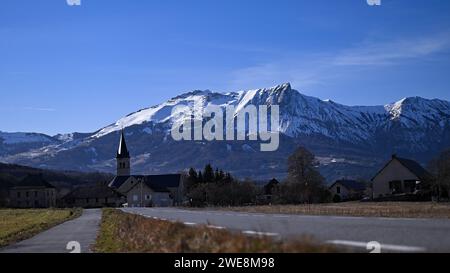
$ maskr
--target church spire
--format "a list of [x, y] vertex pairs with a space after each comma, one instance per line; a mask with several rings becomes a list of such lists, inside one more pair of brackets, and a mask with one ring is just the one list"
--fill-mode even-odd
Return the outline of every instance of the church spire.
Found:
[[117, 160], [117, 176], [130, 176], [131, 171], [130, 168], [131, 164], [130, 163], [130, 155], [128, 150], [127, 147], [124, 134], [124, 130], [122, 129], [119, 145], [119, 147], [117, 153], [116, 162]]
[[130, 158], [130, 155], [128, 150], [127, 147], [124, 134], [124, 130], [122, 129], [119, 145], [119, 147], [117, 153], [117, 158]]

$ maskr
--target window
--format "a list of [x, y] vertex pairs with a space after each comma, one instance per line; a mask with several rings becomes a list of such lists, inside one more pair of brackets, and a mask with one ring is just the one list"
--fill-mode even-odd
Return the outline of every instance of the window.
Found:
[[389, 182], [389, 188], [392, 194], [397, 194], [402, 193], [401, 181], [397, 180], [395, 181], [393, 181]]
[[337, 194], [340, 194], [341, 192], [341, 187], [339, 186], [337, 186], [336, 189]]
[[138, 195], [133, 195], [133, 201], [138, 201]]
[[17, 198], [20, 198], [21, 196], [21, 192], [17, 192]]
[[86, 198], [86, 203], [89, 203], [89, 198]]
[[27, 199], [29, 196], [29, 192], [27, 190], [26, 195]]
[[404, 182], [405, 192], [410, 193], [411, 193], [415, 192], [416, 188], [416, 182], [418, 181], [414, 180], [405, 180]]
[[97, 199], [96, 197], [95, 202], [98, 203], [99, 201], [98, 197]]
[[147, 200], [151, 200], [152, 196], [150, 195], [146, 195], [145, 198]]
[[36, 190], [34, 193], [35, 198], [36, 197], [38, 197], [38, 192]]

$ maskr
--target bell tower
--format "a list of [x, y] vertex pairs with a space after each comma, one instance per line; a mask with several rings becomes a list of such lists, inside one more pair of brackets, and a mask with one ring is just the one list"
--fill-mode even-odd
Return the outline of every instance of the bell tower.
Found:
[[130, 168], [130, 156], [129, 152], [127, 148], [124, 134], [124, 130], [122, 129], [119, 146], [117, 153], [116, 159], [117, 163], [117, 176], [130, 176], [131, 173]]

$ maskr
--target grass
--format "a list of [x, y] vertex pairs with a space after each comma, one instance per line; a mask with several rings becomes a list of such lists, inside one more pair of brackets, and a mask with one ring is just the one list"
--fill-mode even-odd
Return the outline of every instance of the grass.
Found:
[[288, 214], [311, 215], [355, 216], [368, 217], [382, 217], [405, 218], [450, 218], [450, 203], [415, 202], [381, 202], [377, 203], [367, 202], [348, 202], [344, 203], [321, 204], [305, 205], [282, 205], [260, 206], [236, 207], [216, 208], [214, 209], [255, 213], [271, 213]]
[[288, 242], [276, 241], [268, 237], [251, 237], [229, 231], [213, 229], [206, 226], [187, 226], [180, 223], [150, 219], [137, 215], [129, 214], [118, 210], [110, 209], [103, 210], [103, 216], [100, 230], [94, 250], [103, 253], [317, 253], [336, 252], [336, 249], [330, 246], [320, 245], [309, 238], [304, 238]]
[[75, 218], [81, 215], [81, 209], [6, 209], [0, 209], [0, 248], [16, 242], [27, 239], [41, 232], [68, 220]]

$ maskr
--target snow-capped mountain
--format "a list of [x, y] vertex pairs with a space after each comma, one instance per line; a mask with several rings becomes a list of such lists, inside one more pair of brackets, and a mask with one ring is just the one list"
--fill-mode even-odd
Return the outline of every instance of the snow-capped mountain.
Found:
[[39, 148], [45, 146], [58, 143], [58, 140], [50, 136], [44, 134], [32, 133], [24, 133], [20, 132], [10, 133], [0, 131], [0, 157], [3, 155], [15, 154], [29, 151], [33, 149]]
[[15, 133], [11, 133], [1, 132], [0, 130], [0, 141], [5, 144], [13, 144], [34, 143], [51, 143], [55, 141], [56, 140], [51, 137], [43, 134], [33, 133], [23, 133], [19, 132]]
[[[285, 175], [286, 159], [296, 146], [303, 145], [312, 150], [321, 161], [324, 174], [331, 179], [344, 176], [369, 177], [377, 166], [387, 157], [394, 152], [424, 162], [446, 147], [450, 147], [450, 102], [441, 100], [430, 100], [418, 97], [408, 98], [383, 106], [348, 106], [304, 95], [291, 88], [291, 84], [283, 84], [276, 87], [227, 93], [220, 93], [209, 91], [194, 91], [180, 95], [158, 105], [135, 112], [91, 134], [68, 134], [51, 137], [43, 135], [39, 145], [17, 152], [6, 149], [21, 139], [20, 135], [4, 137], [0, 133], [0, 150], [3, 154], [0, 160], [40, 167], [62, 169], [114, 171], [114, 158], [120, 129], [125, 128], [127, 140], [133, 157], [133, 170], [138, 173], [158, 173], [179, 171], [192, 166], [199, 167], [209, 161], [242, 177], [266, 178]], [[203, 111], [208, 106], [218, 106], [224, 109], [228, 106], [234, 106], [236, 114], [250, 105], [280, 105], [280, 131], [282, 135], [280, 148], [277, 152], [265, 153], [259, 152], [258, 143], [247, 141], [209, 142], [205, 141], [189, 142], [184, 141], [176, 142], [171, 138], [170, 131], [172, 123], [191, 118], [190, 113], [179, 112], [172, 114], [172, 108], [181, 105]]]

